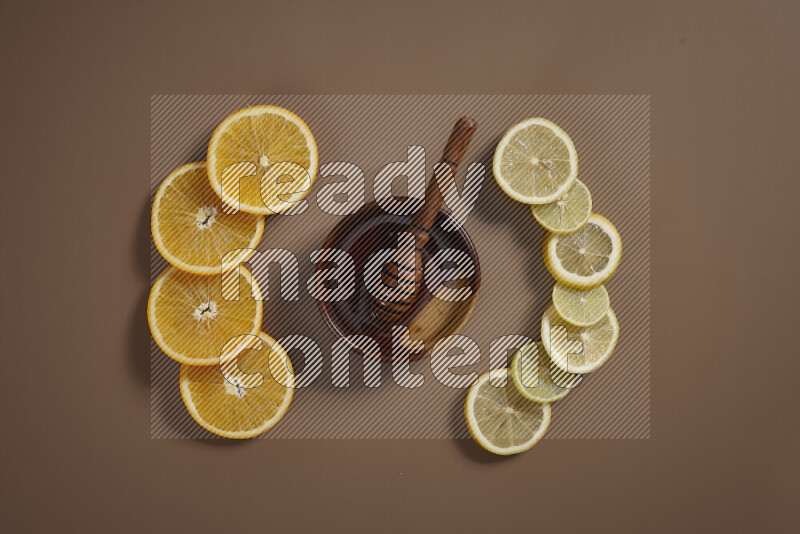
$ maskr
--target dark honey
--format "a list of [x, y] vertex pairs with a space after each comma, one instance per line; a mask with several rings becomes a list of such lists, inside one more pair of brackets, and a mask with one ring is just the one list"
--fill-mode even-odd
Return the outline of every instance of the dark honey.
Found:
[[[349, 299], [340, 301], [319, 301], [320, 309], [327, 322], [336, 334], [342, 337], [361, 335], [368, 336], [376, 341], [380, 347], [380, 358], [387, 361], [401, 357], [419, 358], [428, 354], [438, 340], [448, 335], [457, 333], [466, 323], [474, 308], [480, 284], [480, 269], [476, 250], [467, 233], [444, 212], [440, 211], [430, 232], [431, 237], [422, 252], [424, 266], [442, 249], [459, 249], [469, 254], [474, 266], [474, 273], [468, 281], [473, 293], [467, 302], [436, 302], [426, 285], [411, 306], [394, 324], [386, 324], [376, 318], [372, 311], [372, 297], [363, 281], [365, 266], [369, 257], [379, 249], [396, 249], [400, 235], [408, 229], [415, 214], [397, 215], [388, 213], [373, 202], [340, 222], [330, 233], [325, 244], [325, 248], [334, 248], [348, 252], [355, 262], [356, 274], [356, 290]], [[413, 355], [397, 350], [393, 351], [391, 335], [393, 326], [413, 327], [411, 339], [420, 339], [424, 344], [424, 350]], [[350, 340], [349, 345], [360, 352], [368, 352], [366, 344], [357, 340]], [[456, 229], [449, 231], [442, 226], [448, 218]], [[421, 321], [429, 324], [420, 325]]]

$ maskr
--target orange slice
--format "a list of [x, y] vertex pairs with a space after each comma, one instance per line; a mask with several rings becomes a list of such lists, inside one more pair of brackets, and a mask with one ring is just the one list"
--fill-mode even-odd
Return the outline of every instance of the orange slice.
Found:
[[151, 220], [152, 236], [157, 249], [169, 263], [187, 272], [204, 275], [218, 274], [234, 267], [251, 255], [261, 239], [264, 228], [264, 217], [245, 213], [228, 214], [223, 212], [221, 201], [209, 184], [205, 161], [185, 165], [172, 172], [160, 185], [153, 202]]
[[317, 146], [310, 130], [303, 120], [288, 110], [275, 106], [262, 105], [241, 109], [228, 116], [217, 128], [212, 136], [208, 150], [208, 172], [211, 186], [228, 206], [229, 212], [232, 208], [250, 213], [266, 215], [286, 210], [306, 195], [312, 186], [317, 172], [318, 158]]
[[243, 439], [255, 437], [272, 428], [286, 413], [293, 397], [294, 377], [291, 362], [284, 349], [272, 337], [259, 332], [256, 336], [243, 336], [226, 344], [218, 366], [198, 367], [182, 364], [180, 374], [180, 387], [182, 398], [189, 412], [196, 422], [212, 433], [226, 438]]
[[[263, 314], [260, 290], [250, 274], [243, 266], [240, 270], [239, 283], [241, 288], [239, 300], [231, 301], [222, 299], [221, 276], [201, 276], [184, 272], [171, 266], [157, 280], [150, 291], [147, 314], [151, 332], [157, 344], [171, 358], [181, 363], [191, 365], [219, 365], [221, 349], [231, 338], [243, 334], [254, 334], [259, 333]], [[245, 289], [252, 286], [252, 295]]]

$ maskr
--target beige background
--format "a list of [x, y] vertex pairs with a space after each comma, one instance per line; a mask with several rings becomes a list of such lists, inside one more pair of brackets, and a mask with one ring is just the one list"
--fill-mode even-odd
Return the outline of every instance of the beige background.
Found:
[[[597, 532], [792, 531], [798, 469], [796, 311], [796, 287], [779, 283], [800, 261], [794, 242], [797, 184], [798, 4], [787, 2], [525, 2], [305, 4], [299, 2], [179, 3], [31, 2], [2, 4], [3, 132], [3, 352], [2, 531], [179, 532], [184, 530], [383, 531], [591, 530]], [[484, 455], [466, 440], [391, 441], [273, 440], [233, 444], [211, 441], [161, 441], [149, 439], [148, 331], [143, 321], [148, 249], [145, 177], [149, 175], [149, 102], [151, 94], [386, 93], [650, 94], [652, 127], [652, 424], [650, 440], [548, 440], [530, 453], [503, 461]]]

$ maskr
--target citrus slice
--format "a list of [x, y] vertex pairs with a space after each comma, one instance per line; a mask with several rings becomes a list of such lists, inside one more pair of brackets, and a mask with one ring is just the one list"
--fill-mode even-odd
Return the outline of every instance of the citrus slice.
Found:
[[271, 214], [286, 210], [308, 193], [316, 176], [318, 161], [317, 147], [312, 134], [305, 122], [292, 112], [277, 106], [262, 105], [240, 109], [223, 120], [212, 135], [208, 149], [208, 172], [211, 185], [228, 207], [255, 214]]
[[512, 198], [523, 203], [534, 204], [545, 204], [556, 201], [572, 186], [577, 177], [578, 165], [577, 153], [569, 136], [560, 128], [550, 121], [542, 118], [531, 118], [512, 126], [506, 133], [499, 143], [494, 154], [493, 169], [497, 184]]
[[540, 225], [552, 233], [569, 233], [577, 230], [585, 224], [591, 214], [592, 206], [592, 200], [588, 188], [577, 179], [573, 186], [554, 202], [530, 206], [533, 214]]
[[[153, 202], [151, 220], [152, 236], [157, 249], [169, 263], [190, 273], [206, 275], [217, 274], [234, 267], [249, 257], [261, 239], [264, 227], [264, 220], [262, 216], [245, 213], [228, 214], [223, 212], [220, 199], [209, 184], [205, 161], [185, 165], [172, 172], [160, 185]], [[242, 251], [226, 256], [230, 251]]]
[[[262, 320], [262, 309], [261, 294], [256, 282], [244, 267], [240, 268], [239, 282], [241, 290], [239, 300], [231, 301], [222, 298], [221, 275], [203, 276], [187, 273], [170, 266], [162, 273], [153, 286], [149, 297], [147, 314], [151, 332], [158, 346], [171, 358], [181, 363], [191, 365], [209, 365], [218, 364], [222, 347], [230, 339], [241, 334], [255, 334], [259, 332]], [[252, 294], [245, 289], [252, 286]]]
[[606, 362], [614, 350], [619, 334], [619, 324], [611, 308], [607, 309], [606, 316], [594, 325], [587, 327], [577, 327], [564, 320], [558, 313], [552, 304], [543, 314], [541, 332], [543, 345], [554, 363], [562, 370], [568, 373], [584, 374], [594, 371]]
[[582, 382], [582, 375], [567, 373], [552, 364], [550, 358], [540, 342], [535, 342], [524, 346], [517, 352], [512, 360], [509, 370], [515, 386], [522, 396], [532, 401], [543, 403], [550, 403], [561, 399]]
[[543, 257], [545, 265], [554, 278], [562, 284], [579, 289], [589, 289], [601, 285], [612, 276], [619, 265], [622, 252], [621, 238], [613, 225], [605, 218], [597, 214], [592, 214], [586, 223], [577, 231], [567, 234], [548, 234], [543, 243]]
[[608, 291], [602, 286], [587, 290], [570, 288], [557, 282], [553, 289], [553, 303], [559, 315], [572, 325], [583, 327], [588, 327], [598, 322], [605, 316], [610, 305]]
[[235, 339], [226, 344], [219, 361], [220, 365], [201, 367], [182, 365], [180, 372], [180, 391], [185, 405], [195, 421], [210, 432], [226, 438], [243, 439], [255, 437], [272, 428], [285, 414], [291, 402], [294, 390], [293, 371], [290, 359], [282, 347], [272, 337], [259, 332], [256, 336], [242, 336], [246, 339]]
[[549, 426], [551, 411], [549, 405], [530, 401], [521, 395], [512, 384], [497, 388], [491, 384], [492, 377], [495, 382], [502, 381], [507, 369], [496, 369], [481, 375], [470, 388], [465, 400], [465, 417], [468, 428], [475, 441], [487, 451], [500, 455], [514, 454], [528, 450], [540, 440]]

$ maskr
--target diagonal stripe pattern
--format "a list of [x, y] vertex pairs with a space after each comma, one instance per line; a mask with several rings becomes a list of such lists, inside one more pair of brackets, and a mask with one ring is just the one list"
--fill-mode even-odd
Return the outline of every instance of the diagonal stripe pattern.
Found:
[[[311, 128], [319, 148], [319, 166], [332, 172], [318, 176], [303, 213], [267, 216], [260, 250], [283, 249], [297, 256], [300, 272], [300, 294], [297, 300], [280, 299], [278, 269], [259, 268], [254, 274], [263, 288], [267, 277], [272, 291], [264, 306], [263, 331], [275, 338], [302, 334], [317, 343], [323, 356], [323, 373], [314, 383], [297, 391], [285, 418], [261, 438], [394, 439], [469, 438], [462, 414], [465, 389], [447, 387], [436, 380], [428, 358], [410, 363], [409, 371], [424, 376], [423, 386], [412, 390], [396, 384], [389, 364], [364, 363], [360, 355], [350, 354], [328, 329], [305, 285], [314, 271], [309, 257], [348, 210], [331, 200], [333, 190], [357, 200], [373, 200], [372, 179], [386, 164], [406, 160], [409, 145], [423, 146], [428, 178], [454, 121], [464, 115], [475, 118], [479, 126], [455, 183], [462, 188], [468, 163], [482, 163], [488, 173], [465, 228], [478, 249], [483, 283], [475, 313], [461, 334], [474, 340], [480, 351], [480, 362], [451, 370], [456, 375], [489, 370], [489, 343], [499, 336], [514, 334], [540, 340], [541, 313], [549, 306], [553, 283], [541, 260], [541, 244], [545, 235], [526, 206], [505, 197], [490, 175], [495, 144], [510, 126], [528, 117], [546, 117], [570, 134], [579, 155], [579, 179], [591, 190], [594, 210], [612, 221], [622, 236], [624, 254], [620, 268], [606, 286], [621, 329], [615, 353], [601, 369], [585, 377], [578, 388], [553, 406], [552, 422], [545, 439], [642, 439], [650, 436], [650, 98], [644, 95], [156, 95], [151, 98], [151, 199], [161, 181], [175, 168], [188, 162], [205, 160], [208, 141], [215, 127], [230, 113], [247, 105], [274, 104], [296, 112]], [[178, 386], [178, 365], [151, 343], [151, 438], [158, 439], [216, 438], [193, 421], [182, 403]], [[151, 281], [168, 266], [151, 244]], [[301, 353], [289, 350], [296, 372], [302, 372], [305, 362]], [[365, 181], [343, 182], [342, 170]], [[453, 353], [454, 361], [473, 361]]]

